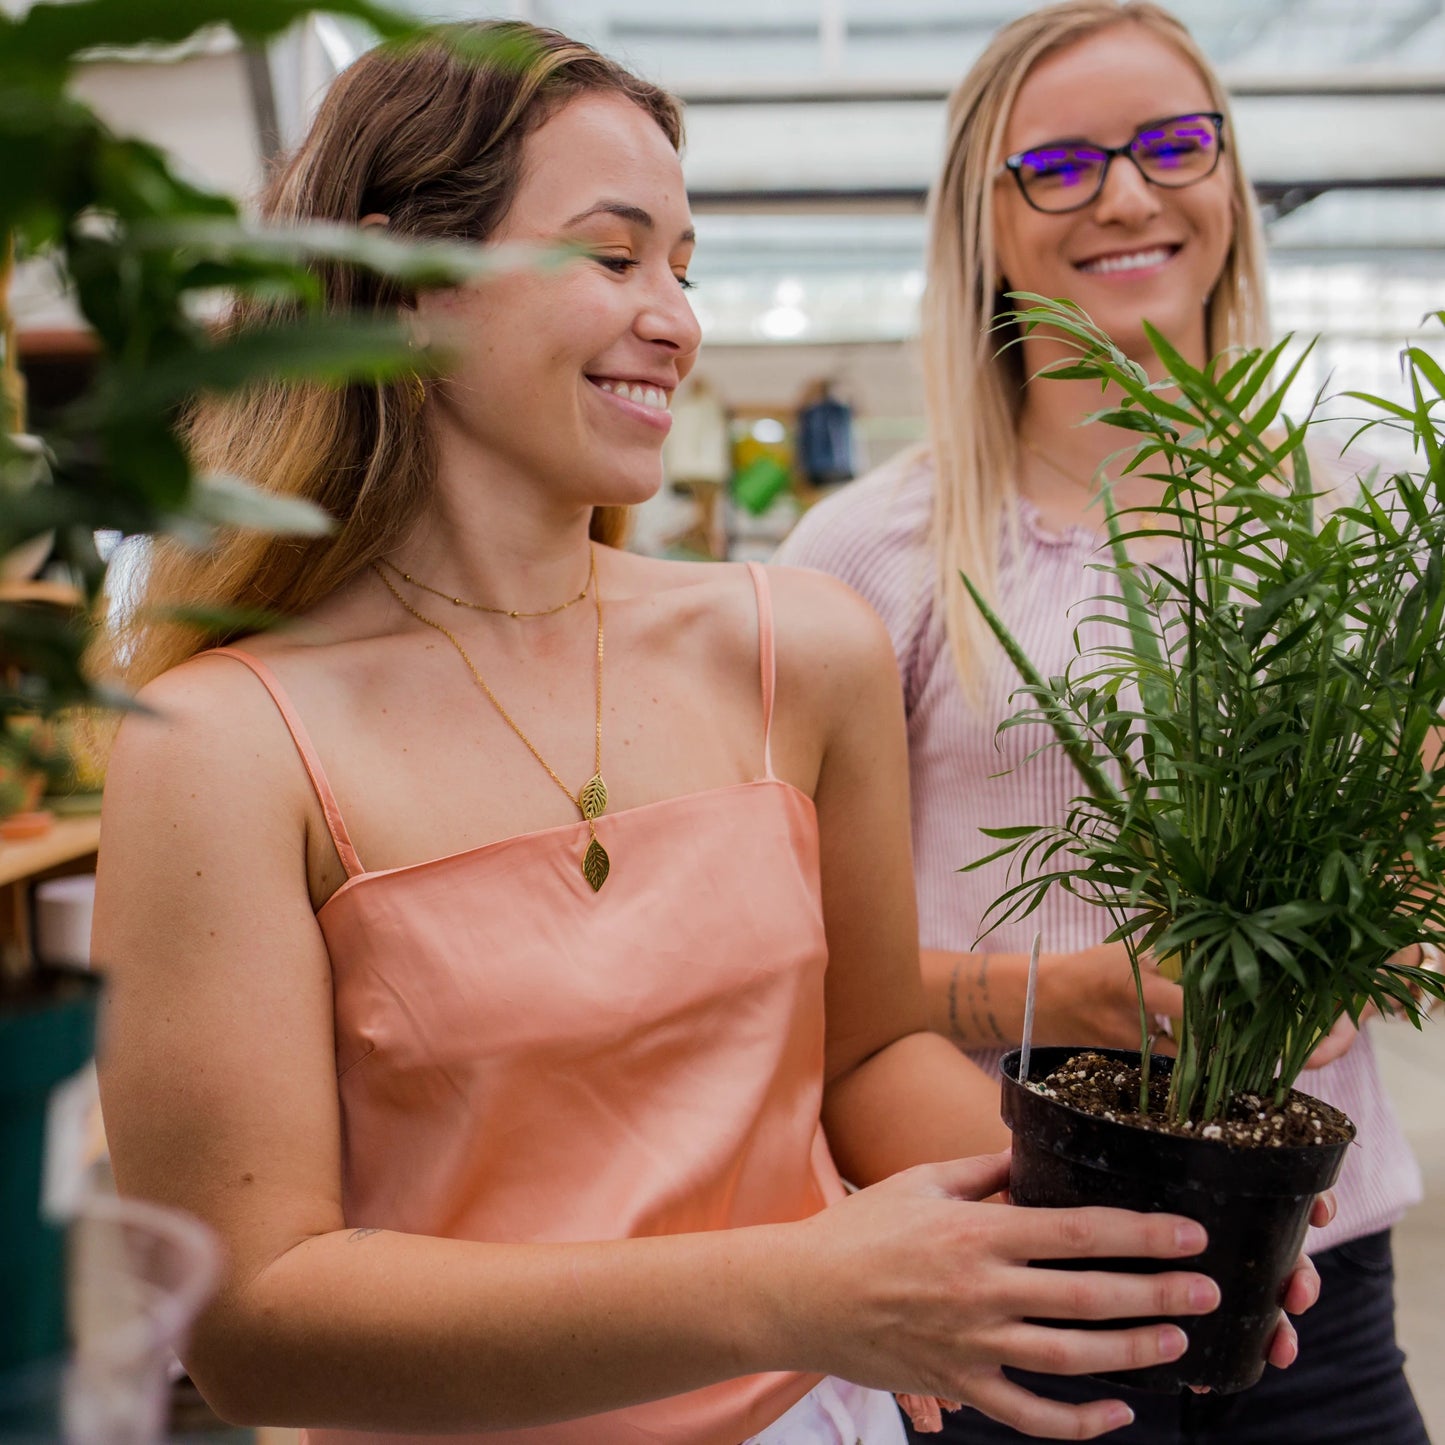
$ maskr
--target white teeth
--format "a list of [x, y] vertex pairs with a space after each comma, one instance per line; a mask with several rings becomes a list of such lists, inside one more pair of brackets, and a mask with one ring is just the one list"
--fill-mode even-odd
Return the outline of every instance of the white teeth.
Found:
[[669, 394], [664, 390], [639, 383], [629, 385], [626, 381], [615, 381], [599, 379], [596, 383], [603, 391], [649, 407], [653, 409], [665, 411], [669, 410]]
[[1171, 250], [1162, 247], [1125, 255], [1108, 256], [1082, 264], [1079, 269], [1092, 274], [1109, 274], [1149, 268], [1163, 264], [1170, 258]]

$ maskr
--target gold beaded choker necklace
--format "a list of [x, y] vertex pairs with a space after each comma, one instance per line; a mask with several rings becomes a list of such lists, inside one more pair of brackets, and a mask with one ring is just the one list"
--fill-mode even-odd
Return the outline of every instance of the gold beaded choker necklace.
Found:
[[589, 572], [588, 582], [576, 596], [558, 605], [539, 611], [527, 611], [503, 608], [470, 602], [424, 583], [409, 573], [403, 571], [385, 558], [380, 558], [381, 564], [413, 586], [449, 601], [455, 606], [495, 615], [502, 615], [515, 619], [541, 618], [554, 615], [573, 606], [585, 598], [592, 580], [593, 573]]
[[[482, 692], [588, 824], [590, 840], [581, 864], [582, 874], [595, 893], [603, 887], [610, 870], [610, 860], [596, 833], [595, 820], [606, 811], [608, 796], [601, 769], [604, 632], [602, 600], [596, 576], [595, 549], [589, 543], [589, 572], [587, 585], [579, 597], [550, 610], [555, 614], [593, 591], [597, 622], [596, 707], [594, 773], [575, 796], [500, 702], [481, 675], [458, 638], [442, 624], [424, 615], [403, 596], [375, 561], [372, 568], [400, 605], [418, 621], [442, 634], [452, 644]], [[523, 613], [465, 603], [458, 599], [451, 599], [459, 605], [515, 617], [551, 615], [547, 613]], [[449, 596], [419, 582], [393, 567], [407, 582], [443, 597]]]

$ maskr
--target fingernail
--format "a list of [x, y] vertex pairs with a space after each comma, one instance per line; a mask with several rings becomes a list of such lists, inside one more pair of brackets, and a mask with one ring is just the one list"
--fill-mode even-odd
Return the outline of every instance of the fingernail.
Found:
[[1108, 1417], [1109, 1423], [1107, 1428], [1111, 1430], [1127, 1426], [1133, 1423], [1135, 1418], [1134, 1412], [1130, 1407], [1118, 1402], [1111, 1411]]
[[1189, 1305], [1200, 1312], [1208, 1312], [1216, 1308], [1219, 1302], [1219, 1291], [1217, 1285], [1209, 1278], [1200, 1278], [1191, 1284], [1188, 1295]]
[[1158, 1340], [1162, 1359], [1173, 1360], [1183, 1355], [1188, 1347], [1188, 1340], [1183, 1331], [1173, 1326], [1163, 1326], [1158, 1333]]
[[1202, 1251], [1207, 1243], [1207, 1234], [1200, 1224], [1192, 1222], [1183, 1222], [1176, 1228], [1176, 1245], [1181, 1251], [1192, 1254]]

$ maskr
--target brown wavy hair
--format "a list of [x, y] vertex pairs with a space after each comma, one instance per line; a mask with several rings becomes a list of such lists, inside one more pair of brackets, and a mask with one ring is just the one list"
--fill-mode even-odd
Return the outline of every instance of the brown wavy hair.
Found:
[[[267, 222], [356, 224], [373, 212], [388, 216], [390, 236], [481, 243], [501, 224], [517, 192], [525, 138], [569, 99], [592, 92], [623, 94], [652, 116], [677, 150], [682, 141], [681, 108], [674, 98], [578, 41], [522, 22], [482, 22], [438, 27], [402, 48], [377, 49], [360, 58], [331, 85], [306, 139], [267, 185], [259, 210]], [[266, 381], [232, 396], [201, 398], [185, 423], [191, 455], [198, 470], [243, 476], [269, 491], [319, 504], [337, 523], [330, 535], [311, 539], [228, 529], [210, 551], [198, 554], [165, 539], [152, 544], [134, 606], [124, 606], [93, 661], [135, 688], [218, 640], [215, 633], [167, 619], [172, 606], [300, 615], [400, 542], [430, 493], [434, 467], [417, 375], [344, 387]], [[353, 267], [326, 264], [316, 267], [328, 311], [392, 315], [412, 299], [397, 284]], [[235, 306], [226, 328], [243, 331], [288, 318], [295, 305], [244, 299]], [[627, 509], [596, 508], [590, 525], [593, 539], [615, 545], [626, 535]]]

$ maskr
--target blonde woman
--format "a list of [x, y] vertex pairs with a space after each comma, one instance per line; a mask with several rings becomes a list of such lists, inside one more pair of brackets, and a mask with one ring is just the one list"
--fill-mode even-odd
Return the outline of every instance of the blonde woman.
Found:
[[[272, 217], [380, 226], [401, 235], [579, 248], [579, 260], [411, 296], [348, 273], [321, 277], [330, 304], [402, 316], [421, 344], [445, 342], [446, 374], [342, 391], [273, 386], [199, 412], [192, 439], [202, 462], [325, 505], [338, 527], [320, 541], [235, 537], [204, 559], [158, 551], [122, 653], [150, 711], [123, 724], [109, 766], [94, 943], [113, 980], [101, 1083], [118, 1185], [201, 1215], [225, 1241], [228, 1273], [185, 1358], [202, 1391], [228, 1419], [308, 1427], [312, 1445], [448, 1434], [528, 1445], [898, 1445], [902, 1428], [890, 1391], [962, 1400], [1033, 1434], [1091, 1438], [1130, 1418], [1118, 1401], [1058, 1406], [1005, 1381], [1003, 1364], [1079, 1372], [1179, 1357], [1178, 1328], [1045, 1328], [1029, 1321], [1205, 1313], [1218, 1292], [1187, 1265], [1203, 1236], [1190, 1222], [1110, 1211], [1034, 1212], [983, 1202], [1007, 1177], [1000, 1141], [992, 1083], [926, 1026], [909, 858], [904, 724], [888, 638], [858, 598], [817, 575], [657, 562], [616, 549], [624, 509], [657, 488], [671, 395], [693, 366], [700, 336], [684, 292], [694, 240], [678, 162], [679, 114], [671, 97], [555, 33], [509, 24], [462, 32], [502, 44], [497, 64], [463, 59], [435, 42], [366, 57], [340, 78], [266, 204]], [[200, 640], [163, 627], [158, 605], [174, 598], [283, 612], [294, 626], [199, 654]], [[1157, 1277], [1033, 1270], [1028, 1260], [1067, 1256], [1178, 1259]], [[1292, 1302], [1314, 1294], [1304, 1268]]]
[[[1122, 440], [1117, 430], [1080, 422], [1100, 404], [1092, 383], [1027, 379], [1063, 351], [1045, 334], [1001, 351], [1011, 290], [1074, 299], [1138, 362], [1153, 361], [1140, 324], [1147, 318], [1196, 364], [1229, 345], [1259, 345], [1267, 336], [1261, 230], [1221, 84], [1181, 24], [1155, 4], [1075, 0], [1021, 17], [1000, 32], [951, 98], [946, 162], [933, 194], [923, 343], [929, 442], [812, 510], [782, 549], [779, 560], [832, 572], [870, 599], [888, 626], [905, 689], [923, 970], [933, 1027], [988, 1067], [1020, 1039], [1028, 943], [1039, 926], [1044, 942], [1035, 1042], [1138, 1045], [1138, 1008], [1122, 945], [1101, 946], [1107, 927], [1092, 906], [1055, 891], [1039, 913], [975, 943], [984, 910], [1005, 885], [1005, 864], [959, 876], [957, 867], [982, 851], [978, 828], [1062, 815], [1077, 786], [1068, 761], [1054, 750], [1016, 767], [1043, 738], [1016, 730], [994, 740], [1015, 680], [957, 579], [961, 570], [978, 582], [1046, 673], [1063, 671], [1080, 604], [1102, 585], [1091, 567], [1103, 528], [1095, 475]], [[1419, 1177], [1384, 1094], [1367, 1038], [1343, 1027], [1317, 1053], [1311, 1090], [1344, 1108], [1361, 1128], [1339, 1187], [1340, 1216], [1311, 1239], [1325, 1281], [1322, 1307], [1302, 1322], [1302, 1365], [1235, 1399], [1129, 1397], [1141, 1419], [1120, 1439], [1309, 1445], [1365, 1439], [1421, 1445], [1425, 1437], [1394, 1343], [1388, 1230], [1419, 1195]], [[958, 1441], [1016, 1440], [1015, 1432], [966, 1413], [950, 1427]], [[1164, 1019], [1177, 1011], [1177, 987], [1155, 974], [1145, 979], [1148, 1009]], [[1029, 1379], [1029, 1387], [1075, 1401], [1099, 1396], [1106, 1387]], [[1114, 486], [1122, 506], [1148, 506], [1156, 484], [1128, 477]]]

